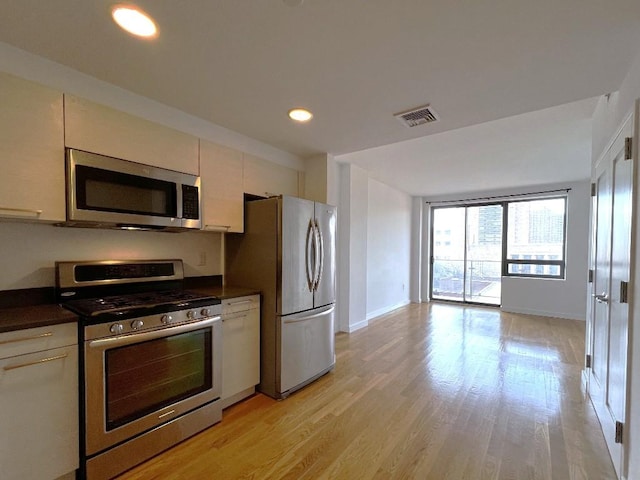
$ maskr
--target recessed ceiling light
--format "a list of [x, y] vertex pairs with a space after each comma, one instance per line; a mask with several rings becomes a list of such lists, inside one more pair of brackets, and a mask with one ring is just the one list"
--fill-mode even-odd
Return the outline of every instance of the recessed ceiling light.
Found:
[[289, 117], [293, 120], [300, 122], [306, 122], [314, 118], [311, 112], [305, 109], [301, 108], [294, 108], [288, 112]]
[[119, 5], [112, 8], [112, 16], [114, 20], [121, 28], [134, 35], [144, 37], [155, 37], [157, 34], [157, 28], [153, 20], [146, 14], [136, 7]]

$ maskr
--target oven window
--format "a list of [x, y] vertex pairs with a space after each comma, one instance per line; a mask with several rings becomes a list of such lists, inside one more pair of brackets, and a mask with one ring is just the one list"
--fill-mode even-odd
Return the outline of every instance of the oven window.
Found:
[[105, 367], [106, 375], [106, 420], [107, 430], [111, 430], [176, 402], [212, 388], [211, 328], [203, 329], [117, 348], [106, 351]]
[[170, 217], [176, 217], [177, 213], [176, 199], [177, 189], [175, 183], [149, 178], [79, 165], [76, 168], [77, 190], [77, 203], [79, 209]]

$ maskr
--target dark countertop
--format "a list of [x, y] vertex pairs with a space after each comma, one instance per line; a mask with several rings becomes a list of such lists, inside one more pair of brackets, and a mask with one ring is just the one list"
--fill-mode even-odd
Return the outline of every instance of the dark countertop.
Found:
[[77, 322], [78, 318], [75, 314], [55, 304], [45, 304], [41, 305], [7, 308], [0, 309], [0, 333], [31, 328], [73, 322]]
[[[47, 303], [38, 305], [28, 306], [22, 306], [6, 308], [0, 308], [0, 333], [18, 330], [72, 322], [77, 322], [78, 318], [75, 314], [63, 308], [56, 304]], [[211, 286], [207, 287], [191, 288], [189, 290], [200, 292], [207, 295], [215, 296], [223, 300], [230, 298], [259, 294], [259, 290], [242, 287], [232, 286]]]

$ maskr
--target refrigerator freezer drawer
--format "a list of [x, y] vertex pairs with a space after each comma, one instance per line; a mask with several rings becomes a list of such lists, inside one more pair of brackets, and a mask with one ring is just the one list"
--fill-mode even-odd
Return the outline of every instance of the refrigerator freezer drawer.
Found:
[[284, 393], [302, 387], [311, 380], [331, 369], [335, 363], [334, 342], [334, 324], [335, 308], [333, 305], [297, 314], [280, 317], [281, 325], [281, 363], [280, 392]]

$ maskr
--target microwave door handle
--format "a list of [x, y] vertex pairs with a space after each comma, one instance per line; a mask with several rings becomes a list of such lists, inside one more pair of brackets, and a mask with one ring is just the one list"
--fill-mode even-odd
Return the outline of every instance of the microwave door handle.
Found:
[[311, 220], [308, 225], [306, 239], [305, 260], [305, 264], [307, 280], [307, 286], [310, 292], [314, 291], [313, 290], [313, 276], [315, 269], [311, 264], [311, 253], [313, 238], [312, 240], [313, 232], [313, 225]]

